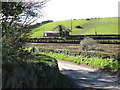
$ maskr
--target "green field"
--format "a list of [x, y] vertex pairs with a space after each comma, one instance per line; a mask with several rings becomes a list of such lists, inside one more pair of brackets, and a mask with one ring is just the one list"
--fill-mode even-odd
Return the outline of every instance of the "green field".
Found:
[[[72, 20], [72, 32], [69, 34], [74, 35], [88, 35], [92, 34], [94, 35], [96, 30], [97, 34], [118, 34], [118, 19], [117, 17], [115, 18], [105, 18], [95, 19], [91, 19], [87, 21], [86, 19]], [[71, 29], [71, 20], [66, 20], [68, 21], [63, 21], [51, 22], [38, 27], [33, 29], [32, 32], [31, 36], [32, 38], [39, 37], [43, 36], [44, 31], [52, 31], [54, 27], [58, 25], [62, 25], [66, 27], [67, 28]], [[83, 29], [78, 29], [74, 27], [76, 26], [79, 25], [83, 27]], [[57, 29], [56, 30], [57, 32]]]

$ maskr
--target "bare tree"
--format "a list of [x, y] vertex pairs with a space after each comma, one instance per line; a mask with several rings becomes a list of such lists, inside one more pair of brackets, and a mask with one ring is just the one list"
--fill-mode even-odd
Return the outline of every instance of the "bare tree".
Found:
[[[60, 33], [60, 36], [67, 35], [70, 31], [71, 33], [71, 30], [62, 25], [58, 25], [54, 28], [53, 29], [53, 30], [58, 29]], [[64, 30], [64, 31], [63, 32], [63, 30]]]

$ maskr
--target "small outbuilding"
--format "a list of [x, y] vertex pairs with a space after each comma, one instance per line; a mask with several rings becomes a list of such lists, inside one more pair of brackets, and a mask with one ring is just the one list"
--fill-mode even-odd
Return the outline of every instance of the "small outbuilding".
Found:
[[45, 37], [58, 37], [60, 35], [59, 31], [45, 31], [44, 34]]

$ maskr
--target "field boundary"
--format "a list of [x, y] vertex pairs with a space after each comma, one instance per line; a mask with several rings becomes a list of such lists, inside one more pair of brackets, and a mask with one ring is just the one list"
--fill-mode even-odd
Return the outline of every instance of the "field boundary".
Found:
[[120, 44], [120, 40], [118, 39], [120, 39], [120, 35], [71, 35], [67, 37], [46, 37], [32, 38], [26, 38], [26, 42], [31, 43], [72, 43], [77, 44], [75, 43], [80, 43], [81, 40], [85, 37], [90, 37], [94, 39], [99, 43], [104, 44]]
[[88, 52], [76, 51], [62, 50], [53, 49], [43, 48], [39, 48], [40, 53], [41, 52], [50, 53], [50, 52], [55, 53], [60, 53], [58, 54], [62, 53], [66, 55], [73, 56], [77, 56], [81, 55], [88, 58], [92, 57], [96, 57], [104, 59], [107, 58], [113, 58], [111, 59], [116, 60], [120, 58], [120, 54], [118, 53], [104, 53], [92, 52]]

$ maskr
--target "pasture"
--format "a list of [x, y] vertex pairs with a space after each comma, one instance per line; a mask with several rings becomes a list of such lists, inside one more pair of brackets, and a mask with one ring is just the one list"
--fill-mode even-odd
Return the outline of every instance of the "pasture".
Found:
[[[102, 35], [111, 34], [119, 34], [118, 29], [118, 19], [117, 17], [115, 18], [104, 18], [92, 19], [88, 20], [84, 19], [71, 20], [63, 21], [51, 22], [43, 25], [33, 29], [32, 28], [31, 37], [34, 38], [43, 36], [44, 31], [53, 31], [53, 28], [58, 25], [62, 25], [66, 27], [67, 28], [71, 29], [71, 22], [72, 24], [72, 33], [71, 31], [70, 35], [94, 35], [96, 31], [97, 33], [97, 35], [104, 34]], [[77, 25], [79, 25], [83, 28], [76, 28]], [[54, 31], [58, 31], [57, 29]]]

